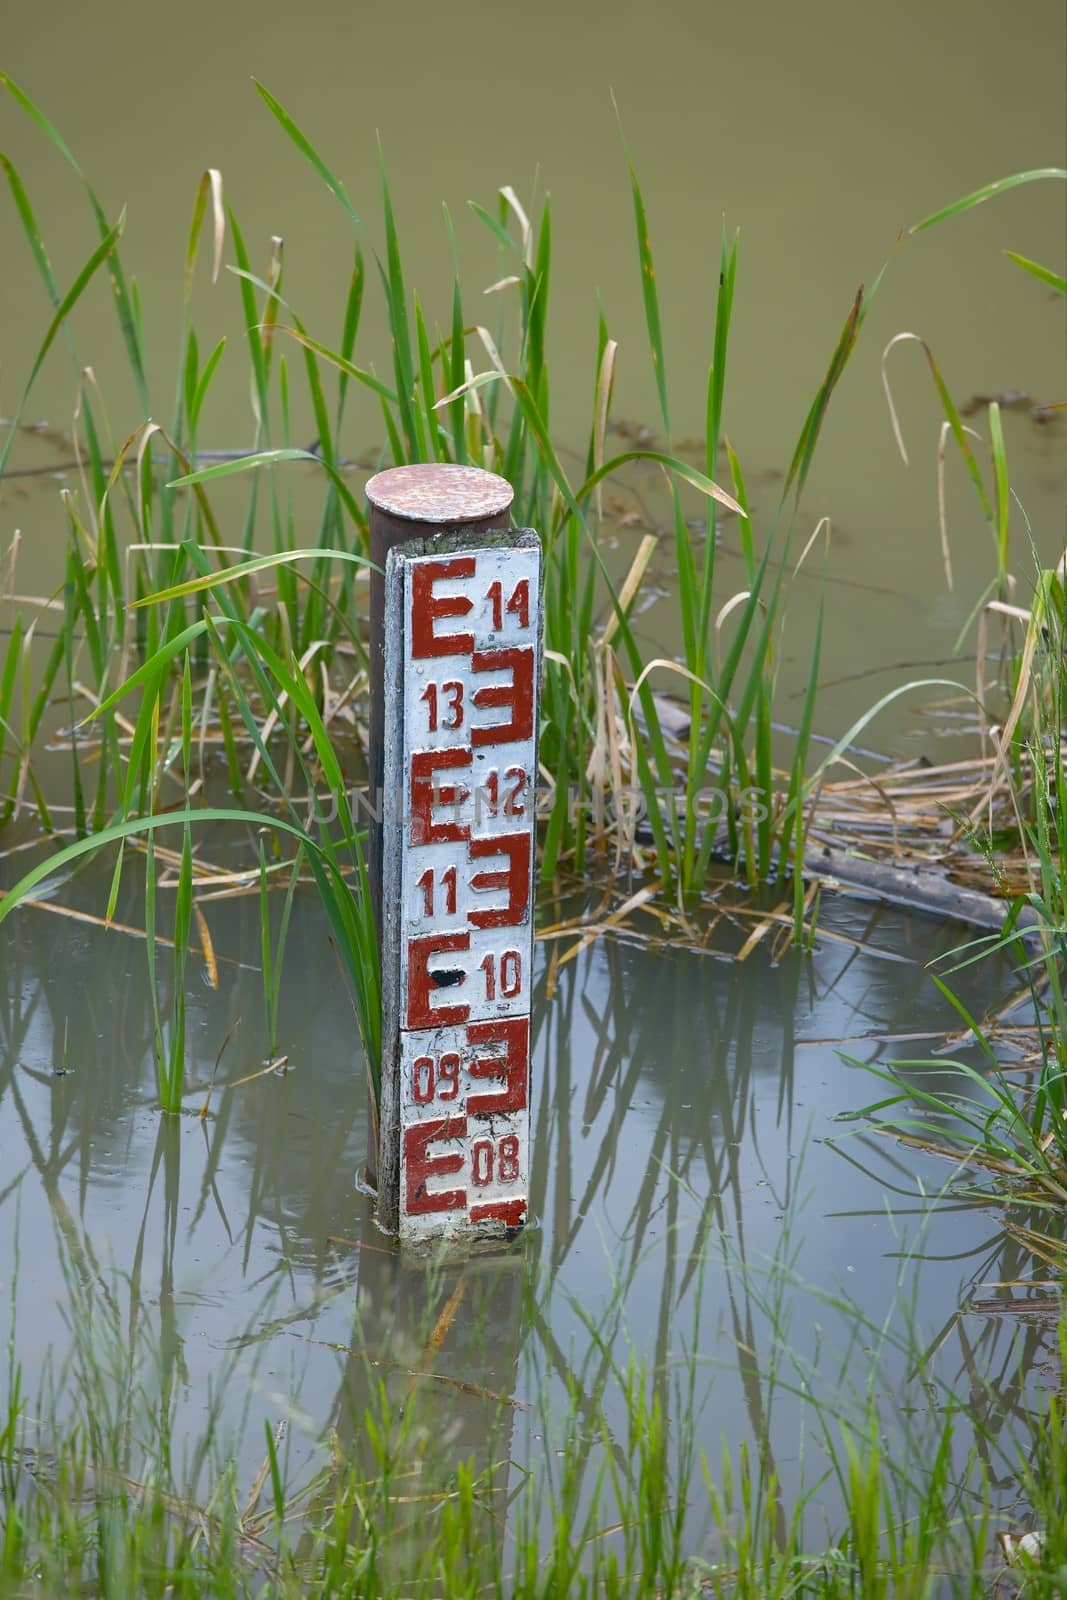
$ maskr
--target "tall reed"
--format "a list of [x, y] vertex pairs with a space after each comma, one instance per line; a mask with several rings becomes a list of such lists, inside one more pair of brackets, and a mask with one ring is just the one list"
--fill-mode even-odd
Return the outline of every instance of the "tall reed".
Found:
[[[17, 84], [0, 73], [0, 86], [69, 166], [89, 201], [95, 241], [67, 291], [56, 282], [32, 200], [12, 162], [2, 161], [16, 214], [52, 311], [0, 454], [2, 474], [41, 367], [62, 334], [77, 377], [84, 493], [63, 493], [69, 531], [62, 628], [40, 667], [33, 655], [34, 623], [16, 617], [0, 669], [0, 761], [9, 764], [4, 815], [32, 803], [45, 831], [55, 826], [33, 760], [52, 700], [88, 675], [90, 703], [69, 734], [75, 841], [51, 866], [117, 842], [113, 905], [128, 836], [208, 819], [208, 808], [156, 814], [169, 735], [202, 758], [208, 731], [220, 742], [235, 806], [226, 814], [246, 820], [244, 762], [267, 787], [271, 819], [286, 819], [316, 881], [355, 999], [373, 1075], [380, 1031], [378, 980], [360, 837], [344, 794], [351, 785], [329, 710], [336, 696], [360, 704], [365, 647], [356, 615], [367, 550], [366, 513], [348, 481], [341, 441], [353, 385], [375, 397], [383, 424], [381, 462], [460, 461], [501, 471], [516, 488], [516, 519], [539, 529], [545, 550], [546, 639], [542, 758], [551, 782], [542, 846], [542, 874], [551, 880], [564, 863], [580, 873], [613, 841], [617, 862], [652, 867], [666, 894], [683, 906], [702, 889], [713, 854], [734, 858], [754, 887], [794, 868], [796, 928], [805, 915], [799, 875], [813, 776], [807, 771], [822, 636], [816, 629], [800, 723], [787, 771], [775, 770], [772, 724], [788, 589], [786, 561], [792, 526], [831, 400], [845, 372], [881, 276], [854, 297], [797, 441], [776, 515], [762, 536], [753, 528], [742, 465], [725, 436], [728, 357], [738, 272], [738, 239], [722, 237], [701, 469], [673, 451], [670, 391], [648, 210], [633, 166], [630, 178], [646, 334], [666, 448], [607, 449], [617, 345], [599, 314], [588, 443], [582, 474], [569, 474], [552, 436], [548, 338], [554, 231], [547, 201], [534, 222], [508, 187], [494, 210], [473, 206], [506, 263], [496, 328], [470, 323], [458, 274], [452, 279], [450, 327], [430, 332], [420, 297], [410, 291], [389, 184], [383, 171], [379, 317], [390, 331], [392, 372], [384, 379], [355, 358], [365, 308], [364, 230], [343, 182], [278, 99], [256, 85], [267, 112], [353, 226], [351, 263], [339, 337], [328, 343], [289, 304], [278, 242], [258, 274], [218, 171], [204, 172], [196, 189], [182, 266], [182, 313], [169, 427], [155, 422], [138, 305], [121, 261], [123, 217], [112, 224], [61, 135]], [[644, 540], [621, 580], [607, 560], [601, 486], [633, 461], [660, 467], [669, 480], [681, 660], [645, 659], [631, 623], [653, 546]], [[237, 341], [201, 348], [194, 315], [194, 287], [210, 229], [212, 280], [219, 279], [228, 241], [252, 396], [253, 447], [237, 459], [203, 462], [204, 426], [214, 386]], [[120, 444], [109, 440], [100, 396], [78, 357], [73, 324], [85, 291], [105, 271], [140, 412]], [[323, 495], [315, 543], [300, 546], [286, 473], [319, 474]], [[736, 515], [746, 588], [726, 594], [716, 557], [722, 507]], [[1002, 447], [994, 440], [994, 497], [975, 478], [995, 528], [1001, 572], [1008, 502]], [[178, 1014], [156, 1032], [164, 1101], [175, 1102]], [[290, 423], [298, 370], [318, 433], [314, 450], [293, 446]], [[249, 487], [243, 518], [223, 517], [213, 502], [215, 485], [241, 475]], [[688, 703], [689, 731], [680, 748], [666, 734], [663, 691], [678, 691]], [[178, 875], [176, 956], [186, 959], [189, 875]], [[119, 705], [125, 693], [140, 696], [134, 736], [124, 744]], [[0, 904], [2, 918], [47, 875], [36, 867]], [[949, 424], [968, 462], [970, 447], [935, 366]], [[639, 793], [652, 847], [637, 841], [629, 796]], [[322, 775], [339, 824], [330, 830], [314, 788]], [[705, 511], [695, 534], [686, 497], [697, 492]], [[724, 450], [732, 489], [714, 480]]]

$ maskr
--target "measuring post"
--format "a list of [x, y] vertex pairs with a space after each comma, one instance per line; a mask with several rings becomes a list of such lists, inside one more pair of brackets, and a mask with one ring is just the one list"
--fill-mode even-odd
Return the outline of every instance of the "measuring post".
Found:
[[[370, 480], [372, 557], [385, 567], [378, 634], [372, 629], [372, 667], [380, 640], [381, 684], [378, 718], [382, 805], [380, 843], [372, 858], [378, 877], [384, 1000], [377, 1185], [380, 1221], [411, 1243], [453, 1234], [471, 1239], [504, 1235], [526, 1219], [529, 1163], [529, 1062], [538, 704], [541, 660], [542, 572], [540, 541], [534, 532], [505, 527], [513, 491], [503, 479], [477, 469], [438, 465], [393, 469]], [[388, 517], [386, 549], [375, 548], [375, 519]]]

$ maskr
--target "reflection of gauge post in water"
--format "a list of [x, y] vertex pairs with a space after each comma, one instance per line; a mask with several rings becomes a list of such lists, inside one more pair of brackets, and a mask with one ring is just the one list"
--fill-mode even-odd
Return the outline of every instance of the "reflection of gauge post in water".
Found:
[[410, 1242], [451, 1235], [467, 1238], [503, 1236], [526, 1220], [529, 1164], [529, 1067], [538, 695], [541, 657], [541, 548], [536, 533], [506, 527], [512, 492], [506, 481], [476, 468], [429, 466], [394, 469], [371, 479], [372, 556], [385, 570], [377, 619], [372, 594], [372, 672], [381, 671], [380, 713], [372, 750], [381, 753], [382, 839], [371, 869], [380, 873], [383, 1024], [377, 1184], [380, 1220]]

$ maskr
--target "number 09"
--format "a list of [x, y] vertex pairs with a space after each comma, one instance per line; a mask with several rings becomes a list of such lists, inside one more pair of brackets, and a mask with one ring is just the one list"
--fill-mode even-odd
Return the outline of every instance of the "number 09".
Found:
[[412, 1064], [412, 1098], [416, 1104], [427, 1104], [436, 1098], [444, 1101], [455, 1100], [459, 1091], [460, 1056], [453, 1052], [443, 1053], [438, 1062], [430, 1055], [418, 1056]]

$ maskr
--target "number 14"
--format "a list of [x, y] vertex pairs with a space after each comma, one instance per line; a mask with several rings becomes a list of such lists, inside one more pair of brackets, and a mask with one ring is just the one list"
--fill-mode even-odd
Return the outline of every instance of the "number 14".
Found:
[[498, 631], [503, 627], [503, 610], [517, 617], [519, 626], [524, 629], [529, 627], [530, 611], [529, 579], [522, 579], [516, 586], [509, 600], [504, 606], [502, 585], [499, 580], [492, 583], [486, 593], [486, 598], [491, 602], [493, 617], [493, 628]]

